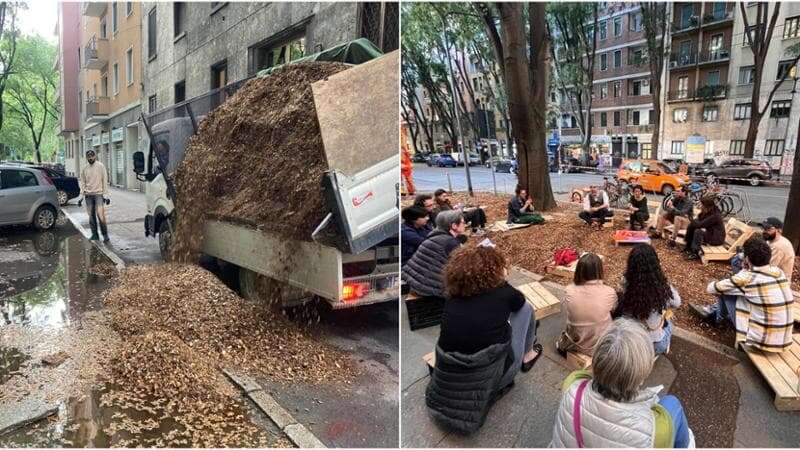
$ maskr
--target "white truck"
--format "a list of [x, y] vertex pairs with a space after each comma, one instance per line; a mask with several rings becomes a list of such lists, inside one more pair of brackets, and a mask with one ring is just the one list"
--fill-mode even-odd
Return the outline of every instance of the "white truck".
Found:
[[[315, 295], [325, 299], [336, 309], [393, 300], [399, 297], [399, 183], [398, 168], [399, 128], [397, 124], [399, 55], [396, 51], [353, 66], [324, 80], [311, 84], [329, 169], [319, 182], [323, 186], [329, 211], [312, 235], [312, 241], [292, 240], [278, 234], [221, 221], [206, 222], [202, 250], [204, 254], [238, 267], [240, 292], [246, 298], [257, 300], [265, 288], [276, 281], [284, 287], [282, 301], [286, 306], [305, 301]], [[145, 222], [145, 234], [158, 237], [163, 256], [168, 252], [172, 228], [175, 224], [173, 175], [184, 155], [185, 146], [204, 116], [246, 81], [238, 82], [143, 119], [150, 141], [148, 156], [138, 151], [134, 156], [134, 171], [145, 182], [148, 213]], [[167, 160], [154, 148], [162, 142], [168, 144], [169, 151]]]

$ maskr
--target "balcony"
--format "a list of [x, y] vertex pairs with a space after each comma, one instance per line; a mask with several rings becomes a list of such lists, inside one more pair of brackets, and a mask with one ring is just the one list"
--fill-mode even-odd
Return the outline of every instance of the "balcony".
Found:
[[710, 12], [703, 15], [702, 26], [704, 28], [713, 28], [733, 23], [734, 17], [734, 9], [726, 11], [722, 11]]
[[699, 60], [699, 64], [706, 64], [719, 63], [726, 62], [730, 60], [730, 50], [726, 48], [722, 49], [707, 50], [701, 53]]
[[89, 69], [102, 70], [107, 66], [108, 60], [109, 47], [108, 40], [93, 36], [84, 48], [84, 68]]
[[671, 26], [672, 34], [675, 35], [692, 31], [698, 29], [699, 23], [699, 16], [691, 16], [690, 18], [682, 20], [678, 20], [672, 23]]
[[728, 89], [728, 85], [705, 85], [707, 86], [702, 86], [695, 90], [691, 89], [669, 91], [667, 97], [668, 102], [708, 101], [712, 101], [725, 98], [727, 95]]
[[674, 53], [670, 54], [670, 61], [669, 65], [670, 69], [675, 69], [687, 67], [695, 65], [697, 62], [697, 52], [692, 51], [688, 53]]
[[95, 17], [99, 18], [102, 17], [106, 10], [107, 6], [107, 2], [83, 2], [83, 6], [82, 15], [91, 17]]
[[96, 123], [108, 119], [109, 113], [109, 97], [97, 97], [88, 99], [86, 103], [85, 116], [86, 121], [90, 123]]
[[644, 134], [653, 132], [653, 124], [644, 124], [642, 125], [627, 125], [627, 132], [629, 133]]

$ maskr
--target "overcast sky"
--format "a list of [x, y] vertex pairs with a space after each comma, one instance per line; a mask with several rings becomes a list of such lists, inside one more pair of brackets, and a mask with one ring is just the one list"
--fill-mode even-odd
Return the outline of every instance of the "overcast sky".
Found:
[[21, 12], [19, 19], [19, 25], [22, 33], [31, 35], [38, 34], [50, 42], [57, 43], [59, 38], [54, 33], [56, 25], [58, 12], [57, 0], [36, 0], [28, 2], [28, 9]]

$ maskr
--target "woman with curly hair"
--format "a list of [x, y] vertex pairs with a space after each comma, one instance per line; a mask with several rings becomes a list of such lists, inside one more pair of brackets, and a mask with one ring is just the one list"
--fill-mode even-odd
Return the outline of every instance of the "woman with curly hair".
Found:
[[446, 297], [441, 324], [441, 332], [436, 348], [435, 366], [426, 393], [426, 402], [436, 420], [448, 428], [468, 433], [475, 431], [481, 426], [492, 402], [510, 388], [518, 371], [528, 372], [542, 354], [542, 346], [536, 342], [536, 323], [533, 309], [521, 293], [507, 282], [509, 264], [504, 255], [491, 243], [459, 248], [452, 255], [445, 268]]
[[673, 327], [671, 322], [666, 315], [669, 309], [680, 307], [681, 300], [677, 290], [669, 284], [662, 270], [658, 256], [653, 247], [647, 244], [639, 244], [634, 246], [629, 255], [626, 269], [622, 282], [622, 293], [619, 299], [617, 314], [635, 319], [642, 323], [648, 331], [657, 355], [666, 353], [669, 349]]

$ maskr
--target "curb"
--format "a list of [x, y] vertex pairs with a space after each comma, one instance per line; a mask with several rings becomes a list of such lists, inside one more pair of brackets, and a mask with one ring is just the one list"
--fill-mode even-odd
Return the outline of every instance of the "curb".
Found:
[[689, 330], [675, 326], [673, 327], [673, 336], [675, 336], [714, 352], [722, 355], [737, 362], [740, 362], [736, 349], [727, 346], [714, 341]]
[[244, 375], [237, 374], [227, 369], [222, 369], [223, 373], [244, 392], [247, 397], [251, 400], [279, 427], [294, 444], [300, 448], [327, 448], [310, 430], [303, 425], [297, 422], [289, 412], [285, 409], [266, 391], [253, 379]]
[[92, 236], [91, 235], [78, 220], [62, 208], [61, 210], [65, 216], [80, 233], [101, 252], [111, 260], [115, 264], [118, 271], [120, 271], [126, 267], [125, 263], [121, 258], [108, 248], [105, 244], [100, 241], [92, 241], [88, 239]]

